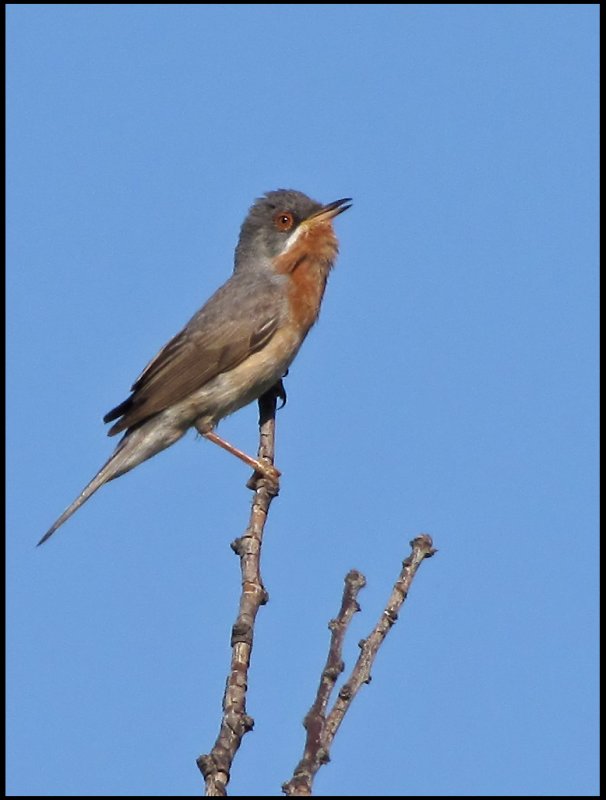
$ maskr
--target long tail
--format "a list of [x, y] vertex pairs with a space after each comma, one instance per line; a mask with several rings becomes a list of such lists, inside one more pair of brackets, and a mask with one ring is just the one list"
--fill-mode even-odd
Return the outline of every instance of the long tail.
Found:
[[113, 455], [92, 480], [88, 484], [74, 501], [70, 504], [39, 541], [37, 546], [41, 545], [68, 519], [105, 483], [119, 475], [113, 474], [112, 465], [116, 455]]
[[158, 415], [144, 423], [137, 428], [126, 433], [109, 459], [73, 502], [65, 510], [44, 535], [36, 545], [39, 546], [49, 539], [58, 528], [62, 525], [104, 484], [118, 477], [175, 442], [184, 434], [185, 430], [181, 428], [176, 428]]

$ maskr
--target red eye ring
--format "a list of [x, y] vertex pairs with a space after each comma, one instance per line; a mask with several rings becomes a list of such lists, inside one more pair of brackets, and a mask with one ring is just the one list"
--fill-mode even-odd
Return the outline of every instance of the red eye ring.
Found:
[[280, 231], [285, 232], [291, 230], [294, 225], [294, 217], [292, 213], [287, 211], [280, 211], [275, 214], [273, 219], [275, 227]]

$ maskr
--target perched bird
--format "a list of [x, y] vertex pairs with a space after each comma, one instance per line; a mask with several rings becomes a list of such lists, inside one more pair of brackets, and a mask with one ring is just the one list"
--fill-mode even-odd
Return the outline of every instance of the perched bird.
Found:
[[241, 227], [233, 273], [178, 334], [164, 346], [132, 385], [131, 396], [106, 414], [103, 422], [114, 422], [107, 435], [124, 434], [110, 459], [38, 542], [42, 544], [105, 483], [120, 476], [179, 440], [190, 427], [244, 461], [258, 472], [275, 480], [280, 474], [274, 467], [251, 457], [219, 437], [214, 430], [221, 419], [257, 399], [281, 381], [318, 316], [327, 280], [339, 249], [331, 220], [350, 207], [350, 197], [323, 205], [292, 189], [268, 192], [253, 204]]

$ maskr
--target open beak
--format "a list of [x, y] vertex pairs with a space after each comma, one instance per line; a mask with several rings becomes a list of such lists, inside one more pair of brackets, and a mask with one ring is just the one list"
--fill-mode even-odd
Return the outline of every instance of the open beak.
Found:
[[344, 198], [328, 204], [324, 206], [305, 220], [305, 225], [314, 225], [328, 222], [332, 219], [350, 208], [352, 204], [352, 198]]

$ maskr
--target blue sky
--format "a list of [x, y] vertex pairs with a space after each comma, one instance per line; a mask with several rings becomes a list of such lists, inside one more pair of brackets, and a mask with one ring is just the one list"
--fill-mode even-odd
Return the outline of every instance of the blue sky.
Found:
[[[259, 616], [247, 706], [257, 723], [238, 754], [229, 793], [278, 796], [303, 751], [302, 719], [312, 701], [346, 571], [358, 567], [369, 580], [345, 650], [348, 668], [380, 612], [413, 536], [427, 530], [440, 552], [421, 569], [400, 619], [377, 658], [372, 681], [356, 699], [315, 786], [323, 795], [597, 795], [597, 576], [598, 7], [594, 5], [24, 5], [8, 6], [8, 795], [200, 795], [201, 781], [194, 758], [210, 749], [217, 732], [239, 584], [238, 563], [228, 545], [246, 526], [250, 497], [245, 466], [194, 434], [102, 490], [42, 549], [34, 543], [110, 455], [101, 416], [123, 398], [142, 367], [229, 275], [240, 223], [255, 196], [278, 187], [297, 188], [324, 202], [351, 195], [355, 206], [335, 222], [342, 247], [320, 318], [287, 377], [288, 405], [278, 416], [277, 462], [284, 476], [266, 531], [262, 570], [271, 599]], [[221, 424], [223, 435], [251, 452], [257, 447], [256, 408], [251, 406]]]

